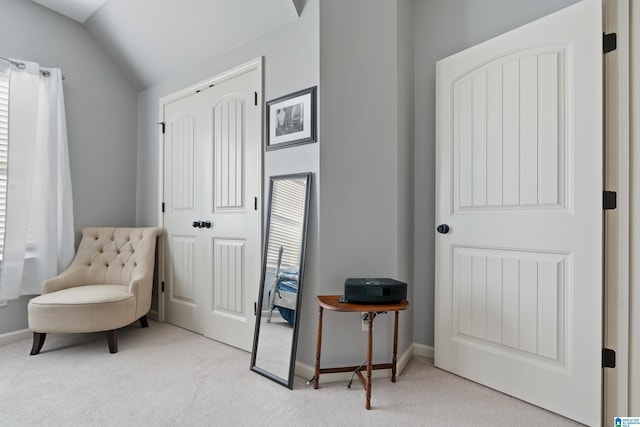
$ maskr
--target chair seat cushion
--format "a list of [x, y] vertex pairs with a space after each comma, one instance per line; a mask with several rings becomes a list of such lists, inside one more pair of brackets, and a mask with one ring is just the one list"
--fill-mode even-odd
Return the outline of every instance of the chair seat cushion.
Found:
[[28, 307], [29, 328], [34, 332], [47, 333], [62, 333], [95, 332], [117, 329], [125, 326], [135, 321], [136, 301], [135, 296], [129, 292], [128, 286], [103, 284], [99, 285], [91, 285], [79, 286], [41, 295], [30, 300]]

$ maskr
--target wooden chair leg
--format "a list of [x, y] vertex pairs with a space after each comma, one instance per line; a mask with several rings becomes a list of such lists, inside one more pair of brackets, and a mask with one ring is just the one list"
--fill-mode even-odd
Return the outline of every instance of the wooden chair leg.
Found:
[[34, 332], [33, 335], [33, 340], [32, 349], [30, 355], [37, 355], [40, 351], [42, 348], [46, 338], [46, 333], [42, 333]]
[[139, 319], [140, 324], [142, 328], [147, 328], [148, 326], [148, 322], [146, 314]]
[[111, 331], [107, 331], [107, 337], [110, 353], [117, 353], [118, 350], [117, 345], [117, 339], [116, 330], [109, 330]]

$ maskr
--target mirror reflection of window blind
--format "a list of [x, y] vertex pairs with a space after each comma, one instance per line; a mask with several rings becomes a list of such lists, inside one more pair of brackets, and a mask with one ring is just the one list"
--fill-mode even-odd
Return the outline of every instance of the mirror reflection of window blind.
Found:
[[273, 181], [271, 199], [271, 213], [269, 235], [269, 244], [267, 258], [267, 267], [273, 269], [277, 267], [278, 251], [280, 246], [284, 247], [281, 265], [281, 269], [298, 265], [300, 258], [305, 199], [306, 179], [283, 179]]
[[9, 73], [0, 70], [0, 260], [2, 259], [5, 231], [6, 207], [7, 179], [8, 165], [8, 131]]

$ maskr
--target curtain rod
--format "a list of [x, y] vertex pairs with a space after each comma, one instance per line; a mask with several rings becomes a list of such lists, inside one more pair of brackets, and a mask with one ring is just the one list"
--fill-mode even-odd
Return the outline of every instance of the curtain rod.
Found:
[[[9, 59], [8, 58], [0, 57], [0, 60], [4, 60], [12, 64], [16, 65], [16, 67], [20, 70], [22, 70], [27, 67], [24, 63]], [[40, 71], [41, 73], [44, 77], [48, 77], [50, 76], [50, 72], [46, 71]], [[64, 75], [62, 75], [62, 80], [66, 79]]]

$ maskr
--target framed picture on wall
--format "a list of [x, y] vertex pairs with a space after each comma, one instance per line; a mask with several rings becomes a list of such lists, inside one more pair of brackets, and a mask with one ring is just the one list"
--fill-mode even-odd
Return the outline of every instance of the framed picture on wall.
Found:
[[316, 88], [315, 86], [267, 102], [266, 115], [266, 150], [271, 150], [315, 142], [316, 138]]

